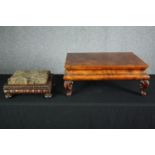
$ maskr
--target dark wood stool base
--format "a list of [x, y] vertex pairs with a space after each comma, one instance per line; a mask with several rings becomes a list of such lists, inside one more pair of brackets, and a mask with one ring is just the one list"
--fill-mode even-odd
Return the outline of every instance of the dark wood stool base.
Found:
[[44, 95], [45, 98], [51, 98], [52, 96], [52, 82], [50, 78], [48, 82], [49, 83], [42, 85], [11, 85], [5, 84], [3, 88], [3, 89], [5, 96], [6, 99], [11, 98], [15, 95], [22, 94], [39, 94]]

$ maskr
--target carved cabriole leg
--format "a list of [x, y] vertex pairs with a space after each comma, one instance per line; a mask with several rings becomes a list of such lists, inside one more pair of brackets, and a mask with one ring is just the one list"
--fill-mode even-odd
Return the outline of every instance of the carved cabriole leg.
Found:
[[142, 96], [146, 96], [147, 94], [147, 89], [149, 86], [149, 80], [141, 80], [140, 83], [140, 92]]
[[72, 94], [73, 82], [74, 81], [64, 81], [64, 87], [66, 91], [66, 95], [69, 96], [73, 95]]

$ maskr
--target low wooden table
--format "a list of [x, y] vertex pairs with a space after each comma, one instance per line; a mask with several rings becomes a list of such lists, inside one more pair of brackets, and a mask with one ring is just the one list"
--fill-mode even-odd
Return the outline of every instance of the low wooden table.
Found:
[[149, 81], [150, 77], [145, 71], [147, 69], [148, 65], [142, 60], [133, 53], [131, 52], [104, 52], [100, 53], [68, 53], [67, 56], [65, 66], [64, 82], [64, 86], [66, 90], [66, 95], [71, 97], [72, 93], [73, 81], [90, 80], [140, 80], [140, 91], [141, 95], [146, 96], [147, 94], [146, 92], [149, 85]]

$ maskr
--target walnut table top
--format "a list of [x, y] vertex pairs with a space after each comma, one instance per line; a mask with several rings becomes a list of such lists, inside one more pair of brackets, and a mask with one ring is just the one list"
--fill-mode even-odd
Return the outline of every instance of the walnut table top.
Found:
[[65, 66], [65, 72], [64, 79], [67, 80], [93, 80], [116, 79], [114, 80], [121, 79], [125, 79], [123, 80], [132, 79], [148, 79], [149, 77], [144, 71], [147, 69], [148, 65], [141, 59], [133, 53], [131, 52], [105, 52], [101, 53], [68, 53], [67, 56]]

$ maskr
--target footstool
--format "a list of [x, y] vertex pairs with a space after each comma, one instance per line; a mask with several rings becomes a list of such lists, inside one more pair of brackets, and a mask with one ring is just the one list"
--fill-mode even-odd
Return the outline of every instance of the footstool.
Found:
[[43, 70], [41, 71], [17, 71], [8, 79], [6, 84], [4, 85], [3, 89], [5, 96], [5, 98], [10, 98], [14, 95], [19, 94], [43, 94], [45, 98], [49, 98], [52, 97], [52, 76], [50, 73], [50, 71]]

